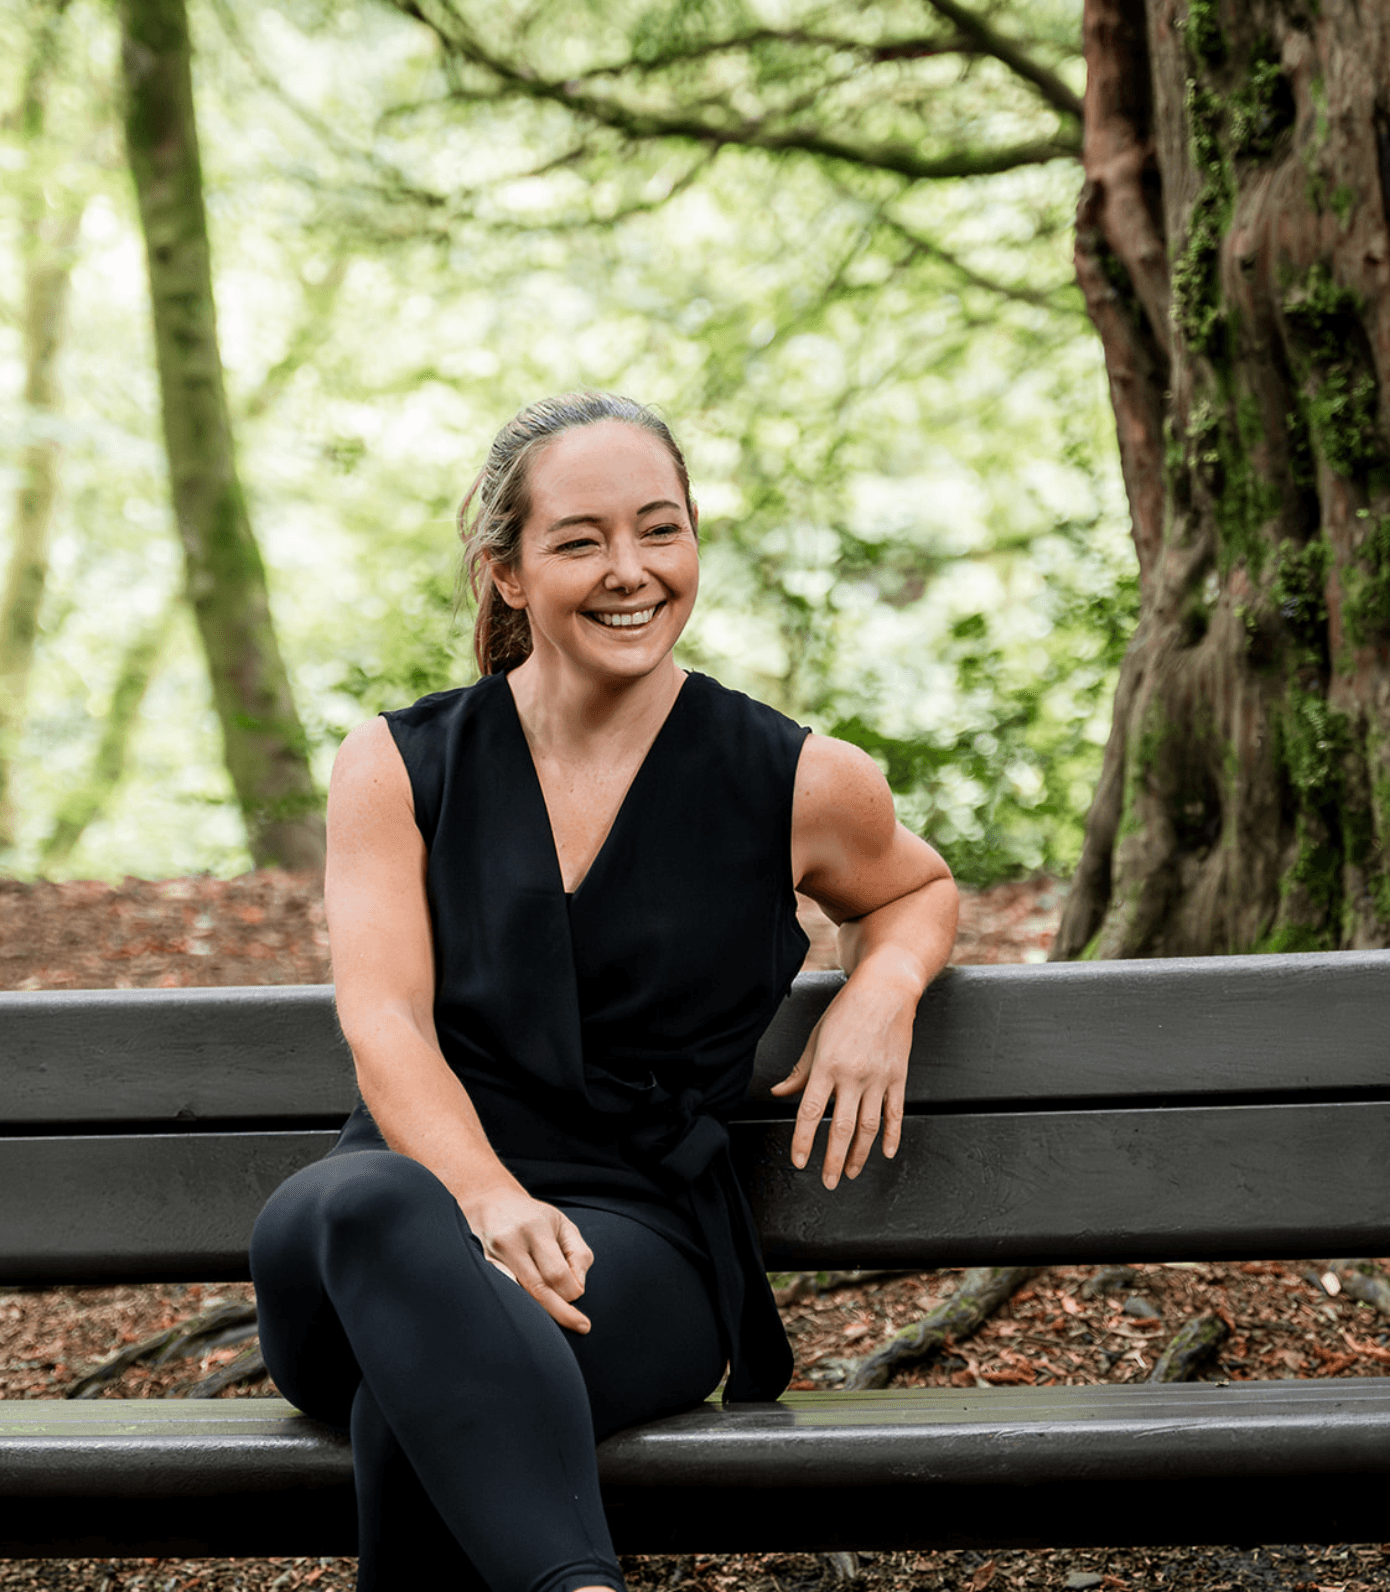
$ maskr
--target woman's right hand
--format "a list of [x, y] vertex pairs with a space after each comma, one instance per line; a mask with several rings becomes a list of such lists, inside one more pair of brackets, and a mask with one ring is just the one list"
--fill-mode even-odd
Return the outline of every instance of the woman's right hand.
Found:
[[521, 1189], [503, 1189], [468, 1201], [463, 1208], [470, 1227], [482, 1244], [486, 1255], [533, 1296], [561, 1327], [585, 1335], [590, 1329], [590, 1320], [572, 1303], [584, 1293], [585, 1279], [594, 1257], [574, 1222], [557, 1208], [532, 1198]]

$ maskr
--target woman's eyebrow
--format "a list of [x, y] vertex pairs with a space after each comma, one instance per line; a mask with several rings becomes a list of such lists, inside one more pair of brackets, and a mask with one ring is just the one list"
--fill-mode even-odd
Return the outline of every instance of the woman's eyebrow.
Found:
[[[601, 526], [605, 523], [605, 517], [596, 513], [583, 512], [557, 519], [546, 527], [546, 534], [576, 525], [587, 524]], [[638, 517], [662, 508], [681, 510], [683, 506], [673, 500], [663, 499], [644, 504], [637, 511]]]

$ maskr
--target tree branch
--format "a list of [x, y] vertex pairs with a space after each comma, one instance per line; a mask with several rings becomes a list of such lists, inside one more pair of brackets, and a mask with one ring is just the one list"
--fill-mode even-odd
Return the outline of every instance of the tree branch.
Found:
[[[885, 213], [882, 222], [915, 251], [940, 261], [971, 285], [1010, 300], [1034, 306], [1067, 312], [1068, 306], [1059, 305], [1056, 295], [1058, 289], [1036, 290], [1005, 283], [977, 271], [939, 243], [918, 233], [897, 217]], [[1074, 313], [1084, 316], [1084, 308], [1079, 305]], [[1073, 285], [1069, 282], [1057, 287]]]
[[1054, 72], [1034, 60], [1016, 43], [999, 34], [983, 19], [955, 0], [927, 0], [931, 6], [965, 35], [977, 41], [979, 49], [998, 60], [1022, 79], [1032, 84], [1052, 107], [1080, 124], [1083, 116], [1083, 100]]
[[[804, 127], [779, 131], [769, 128], [765, 117], [718, 125], [687, 114], [640, 110], [584, 90], [584, 78], [550, 80], [536, 76], [529, 68], [494, 54], [451, 7], [456, 30], [432, 20], [415, 0], [393, 0], [399, 9], [430, 27], [449, 55], [485, 68], [511, 95], [555, 103], [634, 139], [669, 138], [712, 145], [757, 148], [773, 152], [799, 152], [864, 168], [891, 172], [916, 181], [992, 175], [1061, 158], [1080, 158], [1079, 129], [1050, 138], [995, 149], [962, 151], [930, 158], [907, 144], [858, 145]], [[967, 11], [962, 10], [984, 50], [1018, 70], [1055, 104], [1055, 95], [1063, 96], [1065, 113], [1080, 120], [1080, 102], [1064, 84]]]

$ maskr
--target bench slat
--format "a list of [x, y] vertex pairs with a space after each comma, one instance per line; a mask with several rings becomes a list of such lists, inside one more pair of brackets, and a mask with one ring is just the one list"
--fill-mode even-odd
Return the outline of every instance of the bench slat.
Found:
[[[1390, 1453], [1390, 1378], [1215, 1385], [903, 1390], [863, 1394], [791, 1394], [778, 1406], [703, 1407], [614, 1436], [599, 1447], [600, 1471], [616, 1540], [623, 1551], [721, 1550], [1029, 1543], [1222, 1542], [1240, 1540], [1369, 1540], [1381, 1531]], [[105, 1519], [127, 1549], [153, 1551], [182, 1531], [183, 1551], [224, 1552], [217, 1537], [191, 1545], [194, 1528], [233, 1535], [239, 1552], [351, 1552], [351, 1462], [344, 1437], [298, 1415], [280, 1399], [207, 1401], [106, 1401], [53, 1405], [17, 1401], [0, 1407], [0, 1495], [23, 1506], [0, 1511], [0, 1554], [36, 1552], [65, 1515], [70, 1555], [75, 1523]], [[300, 1518], [285, 1520], [275, 1497], [292, 1499]], [[1166, 1498], [1179, 1514], [1153, 1508]]]
[[[927, 992], [918, 1016], [908, 1101], [917, 1107], [1042, 1099], [1108, 1099], [1260, 1093], [1266, 1095], [1374, 1091], [1390, 1098], [1390, 1049], [1384, 1041], [1390, 951], [947, 969]], [[0, 992], [5, 1067], [0, 1070], [0, 1123], [120, 1123], [297, 1118], [341, 1121], [355, 1101], [351, 1059], [336, 1026], [330, 985], [271, 988], [135, 991]], [[839, 974], [802, 974], [759, 1049], [753, 1098], [791, 1069], [814, 1023], [842, 982]]]
[[[859, 1180], [827, 1194], [814, 1173], [790, 1168], [790, 1123], [735, 1124], [735, 1146], [772, 1269], [1134, 1259], [1202, 1259], [1386, 1253], [1390, 1248], [1390, 1104], [1358, 1102], [1307, 1106], [1203, 1106], [1156, 1110], [1036, 1111], [913, 1117], [906, 1122], [902, 1151], [892, 1164], [875, 1155]], [[250, 1229], [264, 1201], [283, 1178], [327, 1151], [332, 1132], [203, 1133], [90, 1139], [33, 1136], [0, 1141], [0, 1281], [208, 1280], [244, 1277]]]

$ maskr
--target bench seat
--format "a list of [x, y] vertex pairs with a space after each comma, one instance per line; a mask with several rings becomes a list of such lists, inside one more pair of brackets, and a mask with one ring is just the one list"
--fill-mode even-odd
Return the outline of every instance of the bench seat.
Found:
[[[615, 1435], [600, 1447], [600, 1468], [616, 1542], [626, 1552], [801, 1550], [847, 1548], [1152, 1544], [1375, 1539], [1384, 1533], [1390, 1481], [1390, 1377], [1328, 1380], [791, 1393], [778, 1404], [700, 1408]], [[274, 1397], [200, 1401], [114, 1400], [0, 1402], [0, 1467], [9, 1501], [0, 1530], [0, 1555], [15, 1557], [85, 1554], [350, 1554], [355, 1550], [351, 1458], [346, 1438]]]

